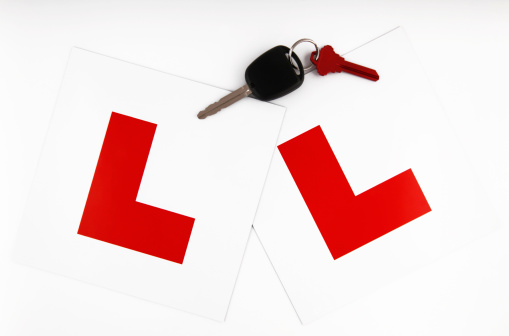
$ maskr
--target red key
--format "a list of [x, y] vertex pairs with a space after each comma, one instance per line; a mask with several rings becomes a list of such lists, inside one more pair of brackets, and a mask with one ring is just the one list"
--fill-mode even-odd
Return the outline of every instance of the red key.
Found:
[[334, 52], [333, 48], [329, 45], [325, 45], [320, 51], [318, 60], [315, 59], [316, 52], [311, 53], [311, 62], [316, 65], [318, 73], [323, 76], [332, 72], [342, 72], [342, 71], [361, 77], [374, 81], [378, 81], [379, 76], [376, 70], [365, 67], [351, 62], [345, 61], [345, 59], [338, 54]]

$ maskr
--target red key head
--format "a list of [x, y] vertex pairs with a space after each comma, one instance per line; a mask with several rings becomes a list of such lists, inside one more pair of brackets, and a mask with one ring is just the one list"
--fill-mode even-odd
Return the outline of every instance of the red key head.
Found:
[[341, 66], [344, 61], [344, 58], [337, 54], [330, 45], [325, 45], [320, 51], [318, 60], [315, 59], [316, 52], [311, 53], [311, 62], [316, 65], [318, 73], [323, 76], [329, 73], [334, 72], [341, 72], [342, 70]]

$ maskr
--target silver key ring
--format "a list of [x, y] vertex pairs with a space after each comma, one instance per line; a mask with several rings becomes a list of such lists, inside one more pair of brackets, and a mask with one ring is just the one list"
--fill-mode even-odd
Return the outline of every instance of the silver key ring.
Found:
[[[296, 68], [297, 68], [297, 66], [294, 61], [292, 57], [293, 50], [301, 43], [306, 42], [312, 43], [314, 45], [316, 52], [315, 56], [315, 60], [318, 60], [319, 56], [319, 49], [317, 45], [312, 39], [304, 38], [303, 38], [294, 43], [290, 49], [288, 55], [291, 64]], [[315, 66], [312, 62], [308, 67], [304, 68], [304, 74], [306, 74], [313, 70], [314, 70]]]

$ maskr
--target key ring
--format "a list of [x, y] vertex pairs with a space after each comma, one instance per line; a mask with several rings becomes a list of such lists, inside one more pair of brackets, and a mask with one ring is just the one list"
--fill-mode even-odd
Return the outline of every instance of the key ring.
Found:
[[[315, 56], [315, 60], [318, 60], [319, 56], [319, 49], [317, 45], [312, 39], [304, 38], [303, 38], [294, 43], [290, 49], [288, 55], [290, 62], [294, 68], [298, 68], [297, 67], [292, 57], [293, 50], [301, 43], [306, 42], [312, 43], [314, 45], [316, 52]], [[314, 64], [311, 64], [311, 65], [305, 68], [304, 69], [304, 74], [306, 74], [313, 70], [315, 68]]]

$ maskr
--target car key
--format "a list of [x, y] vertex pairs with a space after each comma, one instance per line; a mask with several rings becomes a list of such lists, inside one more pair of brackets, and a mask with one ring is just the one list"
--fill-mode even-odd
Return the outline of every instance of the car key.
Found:
[[[342, 57], [335, 53], [332, 47], [327, 45], [320, 50], [312, 39], [300, 39], [290, 48], [283, 46], [274, 47], [255, 59], [247, 68], [245, 74], [246, 84], [240, 88], [225, 96], [217, 102], [210, 105], [204, 110], [198, 113], [198, 118], [203, 119], [218, 112], [245, 97], [250, 95], [263, 101], [269, 101], [283, 96], [292, 92], [302, 85], [305, 74], [317, 68], [319, 74], [323, 76], [331, 72], [338, 72], [342, 71], [375, 81], [379, 79], [378, 73], [374, 70], [354, 63], [345, 61]], [[300, 60], [293, 51], [297, 45], [303, 42], [309, 42], [314, 45], [315, 50], [310, 57], [312, 64], [304, 69]]]
[[204, 110], [198, 113], [198, 118], [203, 119], [218, 112], [245, 97], [251, 95], [256, 98], [265, 101], [272, 100], [290, 93], [302, 85], [304, 78], [304, 70], [301, 62], [295, 53], [290, 56], [297, 65], [296, 69], [289, 60], [289, 56], [290, 48], [283, 46], [277, 46], [264, 53], [252, 62], [247, 68], [245, 72], [245, 79], [247, 84], [227, 95], [215, 103], [210, 105]]

